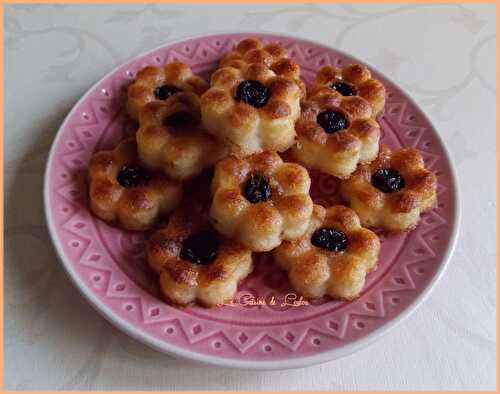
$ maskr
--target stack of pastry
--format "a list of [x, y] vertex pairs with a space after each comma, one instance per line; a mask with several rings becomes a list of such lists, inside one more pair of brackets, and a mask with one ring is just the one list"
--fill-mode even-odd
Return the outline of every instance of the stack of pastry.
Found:
[[[207, 306], [220, 305], [232, 299], [240, 282], [252, 272], [252, 253], [271, 252], [275, 263], [287, 271], [291, 288], [306, 298], [330, 297], [349, 300], [360, 295], [368, 273], [376, 268], [381, 244], [373, 229], [395, 232], [412, 230], [417, 224], [421, 214], [436, 204], [436, 178], [424, 165], [421, 155], [414, 149], [391, 150], [379, 144], [380, 128], [376, 118], [385, 108], [385, 88], [364, 65], [352, 64], [341, 69], [330, 66], [321, 68], [307, 91], [301, 79], [300, 67], [278, 43], [264, 44], [258, 39], [249, 38], [240, 42], [234, 50], [224, 55], [208, 83], [193, 73], [187, 65], [178, 62], [142, 69], [128, 89], [127, 112], [140, 123], [136, 135], [121, 142], [114, 150], [95, 153], [89, 165], [90, 208], [96, 215], [125, 229], [139, 231], [151, 230], [147, 246], [148, 262], [158, 276], [162, 292], [170, 303], [184, 305], [194, 302]], [[324, 207], [313, 203], [310, 194], [310, 168], [339, 179], [341, 196], [346, 205]]]

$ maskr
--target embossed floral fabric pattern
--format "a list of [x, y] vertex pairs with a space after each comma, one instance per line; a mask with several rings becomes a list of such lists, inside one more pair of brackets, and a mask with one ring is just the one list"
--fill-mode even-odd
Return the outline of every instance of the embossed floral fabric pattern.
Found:
[[[410, 90], [437, 125], [462, 175], [460, 182], [466, 206], [471, 207], [464, 217], [469, 224], [446, 276], [426, 304], [410, 321], [403, 324], [380, 342], [353, 357], [308, 370], [273, 375], [276, 387], [268, 384], [269, 373], [251, 380], [246, 373], [230, 372], [215, 380], [215, 371], [168, 359], [143, 347], [103, 322], [79, 296], [58, 266], [47, 237], [39, 197], [44, 162], [54, 134], [64, 115], [77, 98], [107, 70], [134, 55], [163, 41], [183, 35], [178, 26], [191, 26], [185, 35], [217, 28], [206, 17], [206, 10], [188, 11], [180, 6], [104, 7], [102, 12], [90, 7], [56, 7], [59, 15], [52, 20], [50, 7], [17, 6], [6, 9], [7, 88], [13, 94], [6, 98], [6, 202], [6, 356], [11, 362], [6, 367], [6, 387], [16, 389], [154, 388], [159, 389], [225, 388], [229, 389], [328, 388], [492, 388], [494, 384], [494, 326], [494, 283], [488, 270], [494, 270], [493, 225], [493, 183], [477, 179], [476, 169], [492, 167], [494, 156], [488, 148], [494, 139], [494, 88], [491, 55], [493, 48], [491, 12], [482, 8], [455, 6], [396, 6], [370, 7], [309, 5], [229, 8], [226, 12], [229, 28], [238, 26], [252, 30], [296, 31], [303, 36], [329, 42], [316, 31], [318, 25], [326, 27], [330, 44], [362, 57]], [[189, 315], [180, 322], [160, 323], [165, 311], [153, 301], [138, 306], [125, 283], [132, 274], [138, 288], [147, 288], [149, 273], [140, 269], [142, 239], [127, 234], [107, 240], [114, 243], [86, 254], [91, 231], [105, 234], [108, 230], [102, 223], [86, 226], [85, 212], [74, 210], [82, 202], [71, 185], [81, 187], [78, 174], [94, 147], [109, 148], [116, 136], [129, 133], [133, 127], [117, 115], [120, 84], [98, 87], [93, 105], [80, 112], [81, 117], [75, 125], [75, 138], [65, 141], [62, 167], [69, 171], [58, 173], [58, 191], [69, 212], [63, 228], [72, 234], [68, 248], [73, 248], [84, 264], [88, 284], [115, 296], [117, 305], [129, 316], [143, 315], [150, 326], [161, 326], [163, 337], [182, 332], [195, 344], [207, 339], [214, 349], [226, 347], [239, 354], [263, 353], [286, 354], [303, 345], [311, 351], [343, 338], [350, 331], [362, 336], [381, 315], [380, 299], [364, 298], [358, 306], [364, 319], [326, 320], [320, 331], [305, 334], [291, 325], [274, 342], [267, 338], [256, 345], [252, 331], [231, 330], [225, 338], [211, 335], [210, 327], [198, 322], [208, 320], [208, 316]], [[426, 153], [428, 164], [446, 180], [446, 169], [435, 155], [437, 141], [429, 137], [429, 130], [404, 106], [389, 92], [383, 126], [386, 141], [414, 146]], [[404, 305], [406, 295], [428, 275], [405, 270], [389, 277], [392, 290], [386, 294], [385, 316]], [[409, 251], [415, 271], [432, 250], [432, 245], [443, 224], [440, 208], [424, 219], [425, 235], [416, 249]], [[14, 64], [22, 65], [35, 49], [55, 38], [58, 42], [47, 46], [37, 65], [40, 74], [27, 85], [28, 78], [14, 78]], [[311, 318], [297, 307], [278, 312], [269, 307], [248, 307], [247, 320], [263, 313], [268, 316], [294, 314]], [[34, 100], [27, 93], [43, 86], [50, 99], [38, 101], [37, 111], [24, 120], [20, 111]], [[417, 39], [404, 35], [390, 45], [381, 45], [404, 26], [406, 31], [414, 29], [423, 20], [431, 27]], [[434, 360], [437, 341], [451, 353], [459, 345], [463, 352], [451, 364]], [[275, 272], [262, 284], [249, 282], [243, 291], [248, 295], [256, 288], [276, 289], [282, 280]], [[57, 360], [58, 374], [44, 370], [28, 376], [19, 371], [44, 364], [53, 357]], [[122, 276], [108, 276], [102, 266], [127, 256], [132, 263], [119, 268]], [[454, 291], [460, 291], [476, 308], [466, 310], [447, 296]], [[356, 43], [359, 36], [374, 33], [378, 23], [384, 23], [384, 33], [370, 34], [373, 39], [369, 49]], [[385, 359], [377, 373], [358, 371], [377, 355]], [[416, 361], [431, 360], [422, 377], [411, 372]], [[219, 50], [215, 43], [194, 55], [207, 60]], [[126, 43], [117, 38], [126, 26], [127, 31], [138, 31], [137, 37]], [[454, 72], [445, 74], [428, 63], [450, 64]], [[482, 114], [474, 119], [455, 115], [467, 108]], [[402, 142], [393, 138], [395, 123], [403, 124]], [[315, 305], [321, 311], [341, 307], [340, 302]], [[482, 139], [467, 133], [481, 121]], [[176, 56], [191, 58], [190, 47], [178, 49]], [[297, 50], [294, 56], [303, 61], [315, 54]], [[317, 183], [330, 190], [336, 186], [325, 178]], [[404, 381], [383, 365], [396, 365]], [[485, 229], [480, 238], [469, 230], [478, 226]], [[142, 378], [125, 373], [133, 365]], [[98, 15], [96, 22], [84, 22], [85, 15]], [[472, 360], [481, 360], [481, 367], [471, 371]], [[424, 46], [434, 52], [432, 57], [423, 56]], [[447, 38], [460, 39], [460, 44], [448, 45]], [[17, 66], [18, 75], [27, 75], [24, 66]], [[314, 373], [314, 383], [307, 383], [306, 375]], [[327, 198], [318, 185], [318, 200]], [[413, 64], [420, 64], [424, 71], [416, 72]], [[97, 59], [91, 68], [87, 66], [88, 59]], [[105, 131], [99, 141], [95, 139], [104, 126]], [[337, 20], [337, 28], [330, 27], [330, 20]], [[325, 57], [324, 64], [338, 60]], [[69, 352], [60, 352], [62, 342]], [[106, 250], [117, 250], [111, 257]], [[154, 55], [146, 61], [156, 63]], [[306, 79], [313, 73], [305, 70]], [[434, 40], [425, 39], [431, 33]]]

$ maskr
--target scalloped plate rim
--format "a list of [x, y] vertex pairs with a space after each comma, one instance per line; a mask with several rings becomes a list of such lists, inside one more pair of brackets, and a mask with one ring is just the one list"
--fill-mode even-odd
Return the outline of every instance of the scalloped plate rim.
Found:
[[[454, 252], [457, 242], [461, 220], [460, 191], [458, 187], [455, 167], [449, 151], [437, 129], [424, 111], [421, 111], [424, 120], [432, 126], [441, 145], [452, 175], [453, 193], [455, 206], [454, 215], [454, 224], [447, 247], [442, 260], [435, 274], [427, 285], [417, 297], [401, 312], [397, 316], [358, 340], [335, 349], [322, 352], [316, 355], [267, 361], [255, 360], [245, 360], [223, 357], [219, 357], [185, 349], [160, 340], [142, 331], [118, 316], [91, 292], [79, 278], [71, 265], [66, 262], [67, 258], [56, 234], [49, 197], [49, 169], [55, 155], [55, 148], [64, 128], [78, 107], [103, 80], [107, 78], [125, 64], [132, 62], [166, 46], [180, 43], [187, 40], [207, 38], [219, 35], [244, 34], [251, 36], [271, 35], [277, 38], [295, 39], [331, 50], [358, 59], [344, 51], [315, 40], [303, 38], [298, 35], [271, 32], [266, 30], [255, 32], [244, 30], [218, 30], [195, 35], [185, 36], [175, 40], [170, 40], [124, 61], [112, 69], [91, 86], [73, 106], [61, 124], [51, 146], [44, 171], [44, 188], [43, 192], [44, 210], [50, 236], [58, 257], [65, 271], [80, 292], [90, 303], [95, 310], [108, 321], [133, 338], [161, 352], [193, 361], [228, 368], [260, 370], [280, 370], [305, 367], [330, 361], [346, 356], [370, 345], [404, 320], [423, 303], [444, 273]], [[421, 108], [409, 94], [399, 84], [395, 84], [408, 100], [418, 108]], [[393, 81], [368, 62], [361, 62], [388, 80]]]

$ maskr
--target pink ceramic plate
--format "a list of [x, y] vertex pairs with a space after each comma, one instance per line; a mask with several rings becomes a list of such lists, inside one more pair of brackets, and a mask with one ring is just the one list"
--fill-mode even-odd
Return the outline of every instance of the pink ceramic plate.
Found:
[[[365, 290], [359, 299], [348, 303], [325, 299], [303, 306], [281, 305], [289, 291], [285, 275], [265, 256], [259, 257], [255, 272], [240, 286], [235, 305], [207, 310], [196, 306], [180, 309], [169, 306], [160, 299], [156, 279], [146, 266], [144, 255], [144, 236], [113, 228], [92, 216], [87, 208], [86, 185], [86, 165], [93, 152], [111, 147], [124, 136], [133, 132], [135, 125], [126, 116], [124, 110], [124, 90], [139, 69], [147, 65], [159, 65], [176, 60], [189, 64], [195, 72], [208, 76], [223, 53], [231, 49], [241, 39], [248, 36], [258, 36], [267, 41], [280, 41], [302, 67], [304, 80], [310, 82], [316, 70], [327, 64], [340, 65], [358, 61], [348, 55], [318, 44], [296, 38], [266, 34], [241, 33], [214, 35], [190, 39], [162, 46], [119, 67], [101, 80], [77, 103], [62, 125], [53, 144], [47, 165], [44, 190], [46, 215], [52, 238], [63, 265], [80, 290], [103, 315], [130, 335], [162, 351], [196, 360], [230, 367], [278, 369], [296, 367], [322, 362], [347, 354], [375, 339], [415, 308], [443, 272], [456, 238], [458, 218], [457, 191], [449, 158], [436, 130], [415, 103], [389, 80], [379, 73], [373, 73], [385, 83], [388, 92], [385, 114], [380, 118], [384, 143], [395, 148], [403, 146], [414, 147], [421, 151], [427, 165], [438, 177], [439, 206], [423, 217], [417, 229], [409, 233], [382, 238], [383, 245], [378, 269], [368, 276]], [[329, 177], [316, 174], [313, 181], [313, 196], [317, 202], [328, 205], [336, 200], [336, 183]], [[265, 305], [241, 305], [253, 298]], [[277, 302], [273, 305], [270, 301], [273, 295]]]

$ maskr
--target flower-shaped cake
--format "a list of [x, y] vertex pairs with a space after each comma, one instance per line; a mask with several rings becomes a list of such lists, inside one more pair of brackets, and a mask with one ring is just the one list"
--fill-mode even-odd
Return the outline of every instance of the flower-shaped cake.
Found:
[[379, 81], [373, 78], [370, 71], [366, 66], [358, 64], [351, 64], [340, 69], [332, 66], [326, 66], [319, 70], [317, 74], [311, 90], [313, 92], [317, 92], [318, 90], [329, 89], [335, 90], [344, 96], [358, 96], [362, 97], [371, 105], [373, 118], [382, 113], [385, 105], [385, 100], [386, 94], [384, 85]]
[[193, 74], [189, 66], [180, 62], [173, 62], [160, 67], [147, 66], [138, 72], [135, 80], [128, 88], [128, 95], [127, 108], [130, 115], [136, 120], [140, 109], [150, 102], [155, 101], [164, 101], [179, 92], [184, 91], [192, 92], [199, 95], [205, 92], [208, 87], [208, 83], [200, 77]]
[[372, 111], [367, 101], [358, 96], [343, 96], [332, 89], [319, 91], [302, 104], [302, 113], [295, 126], [297, 134], [297, 144], [292, 147], [291, 153], [295, 159], [306, 167], [320, 170], [328, 174], [341, 178], [346, 178], [355, 170], [358, 163], [374, 160], [377, 155], [380, 136], [380, 128], [377, 122], [371, 117]]
[[301, 94], [305, 95], [305, 85], [300, 78], [300, 66], [293, 60], [289, 58], [287, 50], [278, 43], [275, 42], [264, 45], [258, 38], [248, 38], [241, 41], [234, 50], [225, 54], [219, 63], [219, 68], [228, 67], [233, 67], [241, 70], [249, 64], [256, 63], [260, 63], [264, 64], [272, 70], [278, 75], [294, 79], [301, 89]]
[[141, 167], [137, 155], [137, 146], [133, 137], [122, 141], [113, 151], [102, 151], [95, 154], [90, 161], [88, 169], [89, 197], [91, 210], [101, 219], [112, 222], [118, 222], [123, 228], [131, 230], [146, 230], [152, 227], [160, 215], [168, 213], [179, 203], [182, 193], [182, 187], [180, 183], [171, 180], [161, 173], [152, 173]]
[[357, 170], [347, 179], [342, 181], [340, 189], [342, 197], [357, 212], [364, 226], [371, 227], [379, 227], [389, 231], [404, 231], [412, 229], [417, 225], [421, 213], [432, 209], [437, 201], [437, 181], [435, 175], [424, 167], [424, 161], [422, 157], [415, 149], [405, 148], [392, 151], [385, 146], [381, 146], [378, 158], [369, 164], [359, 166]]
[[180, 92], [165, 102], [155, 101], [148, 104], [139, 112], [139, 121], [140, 127], [136, 135], [139, 157], [143, 165], [149, 169], [156, 170], [161, 170], [171, 178], [183, 180], [191, 178], [199, 174], [203, 169], [211, 166], [224, 155], [225, 149], [212, 134], [207, 134], [201, 123], [201, 119], [198, 96], [189, 92]]
[[262, 63], [254, 63], [238, 69], [231, 67], [220, 68], [211, 76], [211, 87], [201, 98], [201, 109], [203, 124], [209, 131], [227, 143], [232, 153], [239, 156], [243, 156], [268, 150], [283, 151], [287, 149], [294, 143], [295, 135], [294, 124], [300, 113], [300, 88], [293, 79], [277, 75]]
[[209, 307], [225, 303], [231, 299], [237, 290], [238, 283], [249, 275], [253, 268], [251, 251], [236, 242], [217, 234], [210, 226], [208, 215], [208, 207], [189, 201], [174, 211], [170, 218], [167, 226], [156, 231], [148, 241], [148, 261], [150, 265], [160, 276], [160, 284], [162, 292], [167, 299], [176, 304], [185, 305], [195, 301]]
[[326, 209], [319, 205], [314, 205], [312, 217], [308, 228], [303, 236], [295, 240], [283, 242], [273, 253], [275, 261], [288, 272], [289, 281], [294, 290], [306, 298], [318, 298], [327, 295], [333, 298], [350, 300], [358, 296], [363, 289], [366, 275], [376, 267], [380, 249], [380, 242], [376, 234], [369, 230], [361, 227], [359, 218], [352, 209], [339, 205]]
[[215, 228], [223, 234], [242, 243], [253, 251], [268, 251], [279, 245], [283, 239], [293, 239], [301, 236], [307, 228], [311, 216], [313, 203], [309, 195], [311, 181], [307, 170], [298, 164], [284, 162], [277, 153], [267, 151], [262, 153], [249, 156], [243, 159], [232, 156], [227, 157], [216, 164], [212, 187], [213, 200], [210, 213]]

